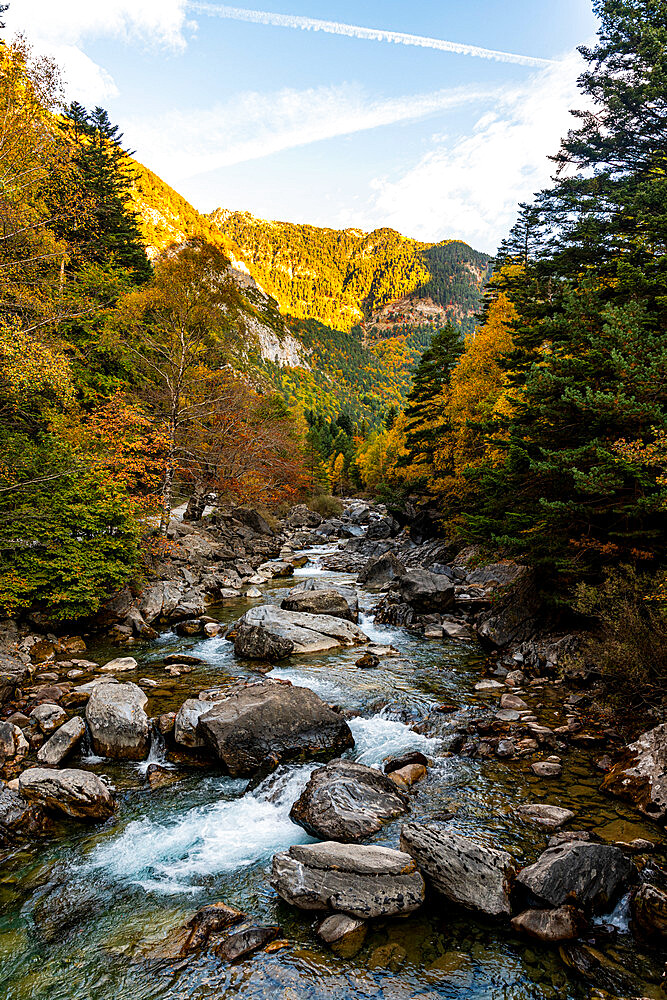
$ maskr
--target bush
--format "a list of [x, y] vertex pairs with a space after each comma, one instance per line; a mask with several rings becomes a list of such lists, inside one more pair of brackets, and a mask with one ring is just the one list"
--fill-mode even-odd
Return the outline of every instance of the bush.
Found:
[[667, 689], [667, 596], [664, 573], [661, 577], [637, 574], [632, 566], [622, 566], [609, 572], [600, 585], [579, 585], [575, 610], [597, 621], [597, 631], [583, 644], [581, 658], [594, 666], [601, 672], [605, 696], [613, 707], [639, 710], [664, 708]]
[[331, 495], [321, 494], [308, 501], [307, 506], [312, 510], [324, 518], [336, 517], [341, 515], [343, 511], [343, 505], [341, 501]]

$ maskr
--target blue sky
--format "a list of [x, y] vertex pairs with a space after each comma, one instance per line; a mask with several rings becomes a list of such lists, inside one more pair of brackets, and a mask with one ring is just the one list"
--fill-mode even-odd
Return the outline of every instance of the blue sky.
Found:
[[[219, 206], [247, 210], [265, 218], [369, 229], [387, 225], [426, 241], [460, 237], [479, 249], [493, 251], [513, 220], [517, 204], [549, 180], [548, 158], [571, 121], [568, 109], [582, 104], [574, 85], [582, 65], [575, 46], [591, 39], [596, 28], [589, 0], [411, 0], [366, 0], [264, 0], [258, 5], [248, 3], [249, 15], [215, 2], [170, 0], [14, 0], [8, 16], [8, 31], [23, 29], [38, 51], [51, 53], [62, 66], [69, 97], [106, 106], [140, 159], [204, 212]], [[406, 38], [371, 37], [346, 25], [436, 39], [416, 44]], [[443, 51], [436, 40], [469, 45], [471, 52]], [[303, 18], [335, 22], [327, 31], [304, 22]], [[261, 11], [286, 15], [281, 25]], [[516, 62], [501, 53], [527, 57]], [[500, 53], [491, 58], [478, 48]]]

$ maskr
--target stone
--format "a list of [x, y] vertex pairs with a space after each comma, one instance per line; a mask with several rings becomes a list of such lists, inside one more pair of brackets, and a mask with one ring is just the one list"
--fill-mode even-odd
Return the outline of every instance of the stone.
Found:
[[385, 762], [383, 769], [386, 775], [412, 764], [427, 766], [429, 762], [427, 757], [419, 751], [409, 751], [397, 757], [391, 758]]
[[514, 669], [516, 670], [509, 671], [505, 677], [505, 684], [510, 687], [515, 687], [519, 686], [524, 682], [525, 678], [524, 672], [519, 669]]
[[647, 937], [661, 939], [667, 942], [667, 891], [663, 888], [645, 882], [639, 887], [632, 900], [631, 908], [634, 925]]
[[332, 950], [342, 958], [352, 958], [357, 954], [363, 945], [366, 937], [368, 926], [364, 920], [357, 919], [341, 913], [336, 913], [327, 917], [318, 925], [317, 930], [318, 937], [330, 946]]
[[289, 656], [294, 650], [294, 642], [290, 639], [273, 633], [258, 625], [251, 625], [241, 622], [234, 627], [234, 652], [240, 659], [265, 660], [271, 662], [276, 662]]
[[52, 769], [34, 767], [24, 771], [19, 777], [19, 792], [22, 798], [47, 810], [61, 813], [74, 818], [105, 820], [114, 812], [115, 806], [114, 799], [107, 785], [93, 772], [77, 769]]
[[370, 559], [358, 574], [357, 582], [368, 589], [375, 590], [385, 589], [391, 585], [396, 578], [404, 575], [406, 571], [404, 564], [391, 552], [387, 552], [378, 557]]
[[49, 821], [42, 809], [38, 806], [27, 803], [18, 793], [18, 788], [10, 788], [8, 784], [0, 781], [0, 843], [9, 843], [41, 834], [48, 828]]
[[204, 626], [204, 632], [208, 638], [215, 637], [220, 633], [222, 629], [222, 625], [218, 622], [212, 623], [206, 623]]
[[371, 669], [375, 668], [379, 665], [380, 661], [378, 656], [370, 652], [365, 652], [359, 659], [355, 661], [355, 666], [362, 669]]
[[505, 693], [501, 695], [500, 704], [501, 709], [506, 709], [520, 711], [528, 710], [530, 708], [523, 699], [515, 695]]
[[344, 718], [329, 708], [311, 689], [266, 681], [231, 693], [211, 705], [210, 711], [200, 716], [198, 730], [232, 777], [251, 776], [261, 767], [264, 759], [274, 756], [280, 761], [335, 756], [354, 745], [352, 734]]
[[427, 773], [427, 769], [424, 765], [417, 763], [407, 765], [390, 773], [389, 778], [401, 787], [404, 785], [409, 787], [426, 777]]
[[43, 703], [35, 707], [30, 714], [31, 719], [38, 724], [40, 731], [46, 735], [52, 732], [64, 723], [67, 718], [67, 712], [60, 706], [47, 703]]
[[514, 930], [526, 934], [531, 937], [549, 943], [575, 939], [587, 928], [588, 922], [580, 909], [570, 905], [564, 905], [550, 910], [540, 909], [532, 909], [524, 911], [516, 916], [511, 921], [511, 925]]
[[601, 785], [601, 790], [629, 802], [643, 813], [653, 819], [664, 823], [667, 819], [667, 722], [644, 734], [626, 748], [620, 759], [606, 775]]
[[514, 723], [520, 721], [521, 716], [518, 711], [507, 709], [501, 709], [495, 713], [495, 717], [498, 721], [506, 723]]
[[280, 927], [276, 926], [253, 925], [253, 926], [232, 933], [219, 945], [214, 950], [215, 955], [225, 961], [230, 962], [237, 960], [262, 948], [278, 937], [281, 932]]
[[320, 583], [313, 578], [311, 578], [291, 589], [281, 603], [281, 608], [291, 611], [295, 611], [319, 615], [328, 615], [345, 619], [356, 623], [358, 619], [358, 599], [355, 591], [348, 588], [344, 590]]
[[412, 913], [422, 906], [425, 896], [425, 886], [423, 878], [411, 857], [403, 852], [383, 847], [322, 842], [314, 845], [297, 845], [273, 857], [271, 884], [285, 901], [304, 910], [340, 912], [362, 920], [389, 917]]
[[520, 805], [517, 811], [522, 817], [547, 828], [556, 829], [563, 825], [574, 817], [575, 813], [568, 809], [545, 803], [528, 804]]
[[529, 901], [541, 906], [559, 907], [566, 903], [572, 903], [587, 912], [604, 913], [609, 911], [618, 897], [636, 877], [636, 869], [620, 848], [591, 842], [571, 842], [548, 848], [535, 863], [521, 870], [517, 876], [516, 883], [518, 889], [523, 890]]
[[0, 652], [0, 706], [8, 701], [23, 684], [28, 674], [28, 666], [19, 657]]
[[418, 611], [425, 613], [445, 610], [454, 604], [454, 584], [445, 576], [441, 574], [436, 574], [424, 569], [412, 569], [397, 578], [396, 583], [400, 599]]
[[358, 842], [379, 831], [383, 825], [407, 811], [406, 801], [390, 779], [379, 771], [353, 761], [335, 760], [313, 772], [304, 790], [291, 809], [290, 818], [314, 837], [346, 843]]
[[[293, 644], [290, 650], [282, 655], [318, 653], [343, 646], [350, 646], [368, 643], [368, 637], [357, 625], [343, 619], [327, 615], [315, 615], [299, 612], [292, 612], [269, 605], [264, 605], [250, 609], [231, 629], [229, 635], [234, 641], [235, 654], [247, 658], [266, 658], [249, 655], [247, 627], [257, 627], [264, 630], [273, 639]], [[258, 643], [257, 633], [252, 632], [253, 647]]]
[[322, 522], [322, 517], [315, 511], [311, 510], [304, 504], [299, 504], [292, 508], [287, 519], [287, 524], [293, 528], [317, 528]]
[[16, 725], [10, 722], [0, 722], [0, 763], [4, 757], [4, 760], [12, 760], [23, 757], [29, 752], [29, 745], [21, 729]]
[[251, 586], [245, 593], [246, 598], [255, 599], [260, 598], [263, 596], [261, 591], [255, 586]]
[[112, 673], [123, 672], [128, 672], [136, 669], [138, 665], [137, 660], [133, 657], [128, 656], [126, 657], [118, 657], [109, 661], [100, 668], [104, 672]]
[[198, 657], [180, 653], [166, 655], [163, 660], [164, 665], [182, 664], [193, 665], [193, 666], [205, 664], [205, 661]]
[[200, 748], [206, 745], [204, 738], [197, 731], [200, 717], [211, 710], [211, 700], [187, 699], [177, 713], [174, 724], [174, 739], [177, 744], [191, 748]]
[[456, 832], [439, 823], [407, 823], [402, 826], [400, 843], [403, 850], [414, 858], [420, 870], [437, 892], [449, 900], [468, 909], [491, 916], [510, 915], [510, 892], [516, 868], [515, 862], [511, 855]]
[[264, 576], [267, 578], [282, 578], [294, 575], [294, 567], [291, 563], [277, 560], [266, 562], [260, 565], [257, 570], [258, 575]]
[[540, 761], [531, 764], [531, 769], [534, 774], [540, 777], [557, 777], [561, 775], [562, 771], [562, 764], [551, 761]]
[[454, 640], [465, 641], [470, 640], [474, 637], [472, 631], [468, 626], [463, 623], [450, 621], [444, 621], [440, 627], [442, 629], [443, 637]]
[[487, 691], [491, 691], [493, 692], [498, 691], [504, 688], [504, 686], [501, 682], [490, 679], [484, 679], [474, 684], [474, 690], [482, 692]]
[[85, 733], [85, 722], [80, 716], [74, 716], [57, 729], [46, 743], [38, 750], [37, 761], [41, 764], [48, 767], [58, 767], [62, 762], [79, 744]]
[[149, 720], [144, 710], [147, 700], [145, 693], [132, 682], [119, 684], [101, 684], [94, 687], [86, 707], [86, 720], [90, 731], [92, 746], [95, 753], [103, 756], [120, 759], [141, 760], [147, 755], [150, 742]]

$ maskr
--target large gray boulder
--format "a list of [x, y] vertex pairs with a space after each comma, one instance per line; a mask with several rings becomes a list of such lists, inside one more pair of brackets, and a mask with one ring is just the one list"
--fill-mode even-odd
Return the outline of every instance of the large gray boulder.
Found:
[[664, 823], [667, 819], [667, 722], [641, 735], [638, 740], [628, 746], [620, 759], [606, 775], [601, 786], [602, 790], [629, 802], [643, 813], [656, 821]]
[[328, 584], [319, 583], [311, 578], [291, 589], [281, 603], [281, 608], [290, 611], [303, 612], [318, 615], [329, 615], [357, 623], [359, 610], [356, 592], [349, 588], [335, 588]]
[[396, 579], [396, 586], [400, 599], [419, 612], [438, 612], [450, 608], [454, 602], [455, 586], [447, 576], [422, 569], [412, 569]]
[[174, 724], [174, 739], [177, 744], [190, 748], [199, 748], [206, 745], [204, 738], [198, 731], [198, 726], [201, 716], [211, 710], [212, 702], [198, 698], [188, 699], [183, 703], [176, 716]]
[[515, 861], [507, 852], [495, 849], [437, 823], [407, 823], [401, 829], [401, 849], [414, 858], [419, 868], [436, 891], [449, 900], [469, 909], [492, 916], [510, 915], [510, 893], [515, 872]]
[[49, 811], [58, 812], [74, 818], [91, 819], [106, 819], [113, 813], [115, 806], [114, 799], [107, 785], [93, 772], [77, 769], [51, 769], [34, 767], [24, 771], [19, 777], [19, 795], [28, 802], [34, 803]]
[[77, 746], [85, 734], [85, 722], [80, 716], [74, 716], [57, 729], [46, 743], [38, 750], [37, 757], [38, 762], [48, 767], [57, 767]]
[[146, 694], [135, 684], [130, 682], [114, 684], [96, 684], [86, 705], [86, 719], [90, 732], [93, 749], [96, 754], [112, 758], [140, 760], [146, 756], [150, 743], [150, 732], [148, 716], [144, 710], [147, 700]]
[[322, 522], [322, 517], [316, 512], [310, 509], [304, 504], [299, 504], [292, 508], [287, 518], [287, 524], [293, 528], [317, 528]]
[[575, 842], [561, 844], [546, 850], [535, 863], [521, 870], [516, 879], [517, 888], [523, 892], [529, 902], [541, 906], [559, 907], [566, 903], [575, 904], [586, 912], [603, 913], [611, 909], [616, 899], [636, 877], [636, 869], [620, 848], [591, 842]]
[[231, 775], [237, 777], [254, 775], [264, 762], [272, 758], [278, 761], [336, 756], [354, 745], [352, 734], [344, 718], [330, 708], [310, 689], [269, 681], [265, 681], [231, 693], [221, 700], [211, 703], [210, 711], [200, 716], [197, 730]]
[[43, 832], [48, 825], [48, 819], [41, 809], [37, 806], [30, 804], [4, 782], [0, 780], [0, 843], [11, 843], [19, 839], [28, 838]]
[[276, 662], [289, 656], [295, 649], [294, 642], [290, 639], [275, 633], [259, 625], [252, 625], [240, 620], [232, 629], [228, 636], [233, 641], [235, 655], [241, 659], [262, 660]]
[[412, 858], [402, 852], [379, 846], [345, 845], [334, 842], [324, 842], [319, 844], [293, 846], [287, 851], [275, 855], [273, 859], [271, 884], [285, 901], [304, 910], [341, 912], [362, 920], [396, 916], [413, 912], [422, 905], [425, 895], [424, 881]]
[[358, 575], [357, 582], [368, 589], [375, 589], [379, 590], [388, 588], [396, 578], [404, 575], [406, 571], [405, 565], [397, 558], [393, 552], [387, 552], [377, 557], [371, 558], [361, 570]]
[[[248, 610], [232, 627], [228, 635], [234, 642], [235, 654], [242, 658], [279, 659], [279, 642], [285, 643], [284, 649], [288, 649], [287, 643], [292, 643], [291, 649], [282, 655], [318, 653], [341, 647], [368, 643], [368, 638], [358, 626], [341, 618], [326, 615], [287, 611], [268, 604]], [[264, 630], [267, 634], [266, 647], [274, 652], [272, 656], [260, 655], [255, 651], [262, 648], [257, 633], [247, 631], [256, 628]]]
[[365, 839], [378, 831], [386, 823], [407, 811], [407, 798], [390, 778], [376, 770], [356, 762], [344, 760], [336, 760], [314, 771], [300, 797], [292, 806], [290, 818], [313, 836], [319, 839], [352, 843]]

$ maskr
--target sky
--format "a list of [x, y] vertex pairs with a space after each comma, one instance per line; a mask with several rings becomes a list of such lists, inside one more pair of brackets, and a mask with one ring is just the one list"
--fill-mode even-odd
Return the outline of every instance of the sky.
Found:
[[61, 66], [68, 99], [105, 107], [138, 158], [202, 211], [224, 208], [249, 211], [263, 218], [369, 230], [388, 225], [411, 237], [430, 242], [458, 238], [483, 251], [494, 252], [516, 217], [517, 204], [548, 183], [553, 166], [548, 159], [573, 121], [568, 111], [583, 105], [575, 82], [584, 65], [575, 47], [593, 40], [596, 26], [589, 0], [355, 0], [261, 0], [261, 6], [235, 7], [212, 0], [13, 0], [6, 16], [8, 36], [21, 30], [39, 53], [51, 54]]

